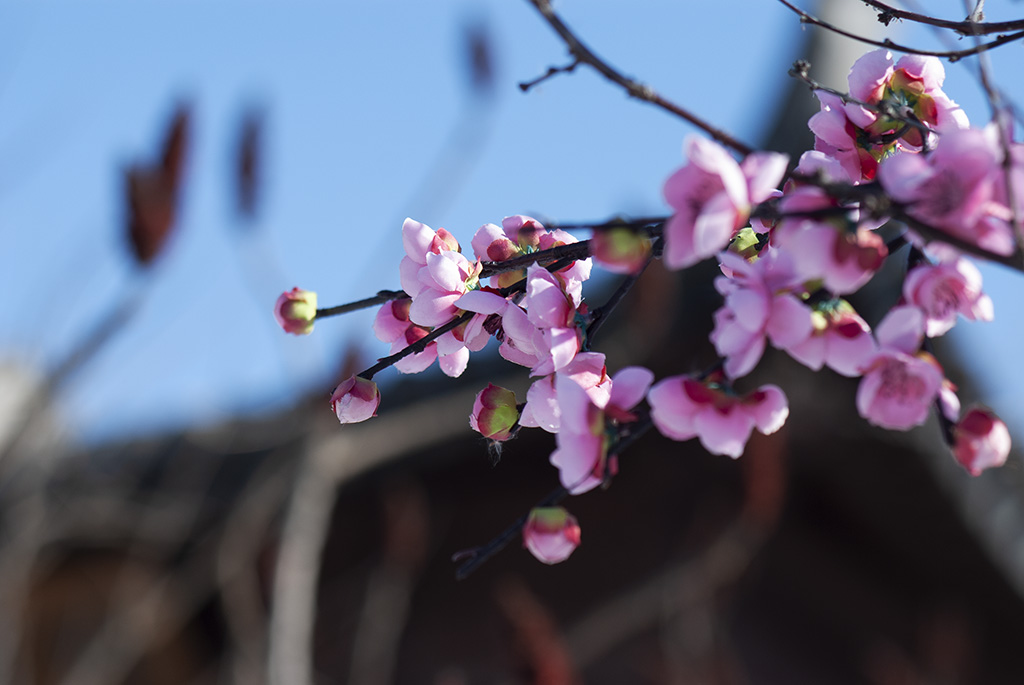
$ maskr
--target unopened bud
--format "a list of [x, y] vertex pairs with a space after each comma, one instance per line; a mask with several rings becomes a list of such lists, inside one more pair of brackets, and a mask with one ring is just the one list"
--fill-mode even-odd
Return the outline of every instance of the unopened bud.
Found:
[[373, 381], [357, 376], [352, 376], [335, 388], [330, 401], [331, 406], [341, 424], [361, 422], [375, 416], [381, 397], [377, 386]]
[[317, 309], [317, 296], [315, 292], [302, 290], [296, 287], [289, 291], [282, 293], [275, 304], [274, 313], [276, 319], [279, 324], [286, 332], [297, 335], [305, 335], [312, 332]]
[[479, 392], [475, 400], [472, 413], [469, 418], [471, 427], [485, 437], [495, 441], [505, 441], [511, 437], [513, 428], [519, 419], [519, 413], [514, 392], [490, 383], [486, 388]]
[[547, 507], [543, 508], [533, 508], [523, 529], [524, 544], [537, 559], [547, 564], [560, 563], [569, 557], [580, 543], [580, 528], [576, 519], [562, 507]]

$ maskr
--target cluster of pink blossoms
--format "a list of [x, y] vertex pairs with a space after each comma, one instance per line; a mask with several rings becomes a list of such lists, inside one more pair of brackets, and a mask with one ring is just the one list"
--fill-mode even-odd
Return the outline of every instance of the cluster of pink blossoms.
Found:
[[[617, 442], [652, 426], [671, 440], [696, 440], [711, 453], [740, 458], [754, 429], [768, 435], [782, 428], [790, 412], [784, 390], [773, 384], [737, 390], [758, 364], [768, 343], [809, 367], [861, 379], [854, 404], [866, 421], [887, 429], [906, 430], [922, 424], [936, 407], [956, 459], [973, 475], [1004, 462], [1010, 449], [1007, 428], [989, 409], [973, 408], [961, 415], [955, 387], [927, 346], [927, 339], [949, 332], [958, 319], [992, 320], [993, 304], [982, 291], [981, 275], [960, 249], [995, 255], [1014, 254], [1022, 227], [1014, 225], [1011, 197], [1024, 201], [1024, 144], [1003, 145], [997, 125], [972, 130], [962, 110], [942, 92], [943, 67], [934, 57], [905, 57], [894, 63], [890, 53], [879, 49], [860, 58], [849, 73], [850, 99], [819, 92], [821, 111], [808, 122], [817, 140], [787, 175], [788, 156], [770, 152], [749, 154], [741, 163], [716, 142], [692, 137], [683, 145], [688, 162], [666, 180], [663, 196], [675, 212], [658, 231], [620, 225], [596, 231], [585, 251], [567, 252], [578, 240], [524, 215], [482, 226], [471, 239], [472, 259], [450, 232], [407, 219], [402, 228], [401, 295], [382, 304], [373, 325], [378, 338], [389, 345], [400, 373], [422, 372], [437, 360], [445, 375], [460, 376], [474, 353], [494, 338], [502, 358], [526, 368], [532, 381], [521, 404], [511, 390], [491, 385], [478, 393], [468, 422], [493, 444], [513, 439], [522, 428], [538, 428], [555, 434], [557, 447], [550, 456], [566, 494], [580, 494], [607, 482], [617, 471]], [[722, 362], [704, 374], [656, 378], [648, 368], [627, 367], [609, 376], [604, 355], [591, 350], [590, 328], [600, 315], [584, 302], [583, 285], [591, 274], [591, 256], [614, 273], [639, 274], [652, 257], [652, 237], [659, 240], [665, 265], [677, 270], [715, 256], [722, 272], [714, 284], [723, 297], [710, 339]], [[912, 244], [900, 301], [873, 329], [845, 298], [867, 284], [891, 254], [877, 230], [891, 218], [908, 225], [899, 245]], [[579, 524], [564, 508], [547, 506], [533, 510], [524, 527], [524, 543], [542, 562], [555, 563], [566, 559], [580, 542]], [[369, 374], [349, 379], [337, 388], [330, 402], [342, 424], [375, 416], [381, 397]], [[276, 318], [289, 333], [309, 333], [316, 315], [316, 295], [295, 289], [278, 300]]]

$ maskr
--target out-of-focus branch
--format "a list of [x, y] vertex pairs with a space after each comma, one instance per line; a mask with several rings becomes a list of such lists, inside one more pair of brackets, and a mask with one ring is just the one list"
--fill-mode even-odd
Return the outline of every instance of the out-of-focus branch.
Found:
[[607, 79], [620, 86], [631, 96], [659, 107], [687, 121], [703, 130], [716, 140], [744, 155], [752, 153], [755, 149], [700, 118], [678, 105], [664, 98], [650, 87], [625, 76], [595, 54], [580, 40], [554, 11], [549, 0], [528, 0], [532, 4], [561, 38], [576, 61], [589, 65]]
[[912, 54], [944, 58], [953, 61], [957, 61], [965, 57], [982, 53], [1008, 43], [1024, 39], [1024, 31], [998, 37], [992, 41], [968, 49], [948, 51], [936, 51], [920, 49], [895, 43], [888, 39], [876, 40], [847, 31], [814, 16], [797, 7], [786, 0], [778, 0], [800, 17], [801, 22], [812, 24], [846, 37], [867, 44]]
[[877, 0], [862, 0], [866, 5], [879, 10], [879, 21], [887, 25], [894, 19], [907, 20], [926, 25], [952, 30], [965, 35], [977, 34], [984, 35], [1006, 31], [1018, 31], [1024, 29], [1024, 19], [1001, 22], [993, 22], [987, 23], [968, 20], [958, 21], [949, 21], [926, 15], [897, 8]]

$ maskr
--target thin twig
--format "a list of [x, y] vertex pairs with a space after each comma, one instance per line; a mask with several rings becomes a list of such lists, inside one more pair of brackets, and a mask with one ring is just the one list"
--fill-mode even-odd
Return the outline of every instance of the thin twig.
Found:
[[346, 304], [316, 310], [316, 319], [321, 319], [367, 308], [394, 300], [410, 297], [404, 290], [381, 290], [374, 296]]
[[542, 75], [532, 80], [524, 82], [520, 82], [518, 86], [523, 92], [527, 92], [532, 88], [558, 74], [563, 73], [572, 73], [581, 62], [578, 58], [567, 65], [562, 67], [549, 67], [547, 71]]
[[861, 0], [867, 5], [880, 11], [879, 21], [887, 25], [894, 19], [906, 20], [935, 27], [953, 30], [964, 35], [969, 35], [973, 33], [984, 35], [1006, 31], [1018, 31], [1024, 29], [1024, 19], [1001, 22], [977, 23], [968, 20], [960, 21], [949, 21], [897, 8], [877, 0]]
[[812, 24], [846, 37], [867, 44], [912, 54], [945, 58], [953, 62], [968, 56], [982, 53], [1008, 43], [1024, 38], [1024, 31], [998, 37], [991, 41], [969, 49], [949, 51], [934, 51], [915, 48], [898, 44], [888, 39], [876, 40], [846, 31], [832, 24], [807, 13], [786, 0], [778, 0], [799, 16], [802, 22]]
[[752, 154], [754, 148], [738, 140], [729, 134], [717, 128], [676, 104], [662, 97], [650, 87], [626, 77], [592, 52], [567, 26], [552, 8], [549, 0], [529, 0], [565, 43], [574, 59], [590, 66], [607, 79], [619, 85], [631, 96], [655, 105], [687, 121], [708, 133], [712, 138], [744, 155]]

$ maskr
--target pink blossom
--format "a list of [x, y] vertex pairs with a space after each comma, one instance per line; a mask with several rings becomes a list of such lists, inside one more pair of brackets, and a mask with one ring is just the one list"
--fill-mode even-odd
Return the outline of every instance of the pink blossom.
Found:
[[689, 163], [671, 175], [664, 185], [664, 196], [675, 212], [666, 224], [664, 232], [665, 242], [664, 262], [669, 268], [678, 269], [692, 265], [724, 249], [735, 233], [747, 223], [752, 206], [769, 198], [785, 172], [788, 157], [777, 153], [756, 153], [748, 156], [741, 166], [719, 143], [697, 137], [690, 137], [684, 145]]
[[837, 160], [841, 165], [846, 175], [855, 183], [875, 178], [878, 162], [871, 152], [858, 144], [858, 129], [848, 118], [841, 99], [833, 94], [818, 90], [815, 94], [821, 104], [821, 110], [810, 118], [807, 125], [815, 135], [815, 150]]
[[702, 381], [689, 376], [674, 376], [661, 380], [648, 391], [648, 401], [651, 406], [651, 418], [661, 434], [673, 440], [684, 441], [697, 436], [702, 444], [710, 453], [727, 455], [735, 459], [741, 456], [754, 426], [765, 435], [773, 433], [784, 425], [789, 412], [785, 394], [775, 385], [765, 385], [743, 396], [738, 396], [709, 381]]
[[874, 357], [877, 348], [868, 325], [845, 300], [834, 300], [817, 305], [812, 313], [813, 333], [806, 340], [786, 350], [793, 358], [812, 369], [819, 370], [826, 365], [842, 375], [851, 377], [860, 375], [865, 364]]
[[335, 389], [329, 401], [341, 424], [361, 422], [375, 416], [381, 399], [380, 393], [375, 383], [371, 380], [356, 376], [352, 376], [346, 380]]
[[903, 294], [907, 302], [921, 309], [926, 318], [925, 334], [929, 337], [941, 336], [953, 327], [959, 313], [971, 320], [992, 321], [994, 314], [992, 301], [982, 290], [982, 277], [976, 266], [964, 257], [955, 254], [947, 250], [945, 260], [935, 265], [923, 264], [915, 267], [909, 271], [903, 285]]
[[602, 404], [595, 403], [591, 396], [570, 377], [556, 373], [555, 388], [561, 410], [559, 431], [556, 436], [557, 448], [550, 456], [551, 463], [559, 469], [561, 484], [573, 495], [591, 490], [604, 480], [607, 468], [608, 437], [605, 431], [606, 419], [616, 422], [630, 422], [637, 418], [630, 412], [643, 398], [653, 379], [653, 373], [641, 367], [626, 367], [613, 376], [608, 399]]
[[957, 461], [973, 476], [977, 476], [987, 468], [1002, 466], [1006, 462], [1011, 446], [1011, 439], [1006, 425], [989, 409], [982, 407], [971, 407], [953, 429], [954, 443], [951, 449]]
[[[405, 357], [393, 365], [400, 373], [419, 373], [429, 368], [436, 358], [443, 372], [450, 377], [458, 377], [467, 367], [470, 350], [477, 351], [483, 348], [489, 336], [478, 337], [474, 339], [467, 338], [465, 333], [471, 321], [447, 333], [427, 345], [423, 351]], [[429, 329], [415, 324], [409, 318], [411, 299], [401, 298], [386, 303], [378, 310], [373, 326], [377, 339], [391, 344], [390, 354], [394, 354], [417, 342], [430, 333]]]
[[732, 276], [716, 278], [716, 287], [725, 297], [725, 305], [715, 313], [715, 328], [709, 337], [719, 354], [725, 358], [725, 372], [732, 379], [748, 374], [756, 365], [764, 351], [766, 339], [783, 350], [805, 341], [812, 331], [811, 312], [796, 295], [803, 288], [800, 279], [795, 276], [786, 255], [780, 251], [768, 249], [752, 263], [730, 252], [724, 252], [719, 256], [725, 272]]
[[523, 530], [524, 544], [537, 559], [547, 564], [557, 564], [568, 558], [580, 543], [580, 528], [576, 519], [562, 507], [544, 507], [532, 509]]
[[904, 56], [894, 66], [891, 53], [883, 49], [866, 53], [852, 66], [848, 79], [851, 97], [870, 105], [879, 105], [885, 101], [902, 116], [896, 119], [855, 102], [844, 103], [840, 97], [823, 91], [815, 92], [821, 104], [821, 111], [810, 118], [809, 127], [815, 135], [815, 149], [838, 160], [853, 182], [874, 179], [878, 166], [878, 161], [902, 150], [917, 151], [924, 145], [926, 137], [918, 127], [906, 125], [905, 119], [914, 119], [930, 129], [966, 128], [969, 124], [962, 110], [941, 91], [944, 73], [941, 62], [935, 57]]
[[[941, 60], [933, 56], [906, 55], [893, 65], [892, 54], [883, 48], [863, 55], [852, 67], [848, 78], [851, 95], [858, 100], [874, 105], [886, 100], [906, 110], [907, 114], [931, 128], [937, 130], [953, 127], [967, 128], [969, 123], [961, 108], [948, 98], [941, 89], [945, 76]], [[848, 102], [844, 107], [846, 114], [855, 125], [874, 136], [880, 136], [902, 128], [904, 123], [873, 111], [855, 102]], [[909, 127], [899, 139], [906, 146], [918, 149], [924, 144], [924, 138], [920, 129]]]
[[489, 383], [488, 386], [477, 394], [469, 421], [471, 428], [490, 440], [499, 441], [504, 441], [512, 437], [512, 431], [520, 417], [515, 395], [512, 391]]
[[[851, 209], [831, 218], [805, 217], [798, 214], [840, 208], [840, 204], [817, 186], [805, 185], [787, 187], [787, 191], [779, 203], [780, 212], [796, 216], [785, 216], [778, 223], [772, 235], [772, 244], [789, 253], [795, 270], [803, 280], [821, 280], [824, 288], [835, 294], [853, 293], [864, 285], [882, 265], [888, 253], [884, 241], [867, 226], [861, 225], [851, 232], [849, 223], [859, 219], [857, 210]], [[816, 152], [808, 152], [801, 157], [798, 172], [808, 175], [818, 174], [830, 181], [843, 182], [848, 180], [835, 161]]]
[[954, 130], [942, 133], [934, 151], [926, 155], [898, 155], [884, 160], [879, 170], [879, 180], [884, 188], [894, 199], [907, 205], [904, 211], [915, 219], [995, 254], [1010, 255], [1015, 249], [1014, 236], [1009, 224], [1009, 210], [1000, 200], [999, 187], [1005, 187], [1000, 165], [1002, 154], [991, 135], [976, 129]]
[[458, 243], [452, 235], [443, 229], [434, 231], [424, 224], [407, 218], [403, 225], [403, 244], [407, 253], [400, 264], [400, 276], [403, 289], [412, 299], [409, 317], [416, 324], [427, 327], [434, 327], [443, 325], [457, 316], [460, 312], [454, 304], [463, 294], [477, 286], [481, 265], [479, 261], [471, 262], [461, 253]]
[[555, 434], [559, 431], [561, 411], [555, 387], [557, 375], [563, 375], [570, 378], [585, 391], [595, 405], [606, 406], [610, 395], [611, 383], [606, 371], [604, 354], [590, 352], [581, 352], [576, 355], [573, 360], [556, 374], [550, 374], [535, 381], [530, 387], [527, 393], [527, 400], [520, 419], [520, 425], [527, 427], [538, 427]]
[[924, 317], [919, 308], [905, 306], [892, 309], [875, 330], [879, 352], [865, 363], [863, 378], [858, 389], [856, 401], [859, 414], [873, 424], [887, 429], [906, 430], [924, 422], [943, 384], [943, 372], [932, 356], [918, 352], [924, 333]]
[[529, 322], [541, 333], [536, 349], [540, 361], [531, 368], [531, 375], [545, 375], [563, 368], [574, 358], [582, 342], [582, 334], [576, 324], [577, 302], [565, 288], [563, 281], [543, 268], [533, 264], [528, 270], [526, 294], [523, 300]]
[[281, 294], [275, 303], [274, 312], [275, 319], [285, 332], [297, 335], [305, 335], [312, 332], [316, 316], [317, 304], [317, 296], [315, 292], [302, 290], [296, 287]]

